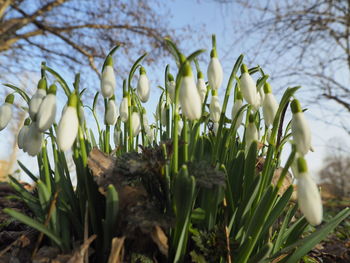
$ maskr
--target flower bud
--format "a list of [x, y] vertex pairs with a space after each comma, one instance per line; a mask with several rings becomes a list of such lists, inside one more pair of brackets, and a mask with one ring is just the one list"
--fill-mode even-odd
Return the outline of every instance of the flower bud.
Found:
[[111, 98], [111, 99], [108, 100], [107, 105], [105, 116], [105, 121], [106, 125], [115, 125], [116, 121], [117, 121], [118, 115], [119, 114], [118, 109], [115, 102], [115, 99], [114, 94]]
[[308, 153], [308, 152], [311, 148], [311, 132], [307, 121], [305, 118], [304, 114], [301, 109], [301, 106], [298, 100], [293, 100], [291, 104], [292, 113], [293, 113], [291, 125], [292, 131], [293, 139], [296, 145], [297, 152], [298, 152], [302, 155], [304, 155]]
[[118, 128], [116, 127], [115, 126], [113, 138], [114, 138], [114, 143], [116, 147], [120, 145], [121, 141], [121, 131], [116, 129]]
[[17, 137], [17, 141], [18, 147], [19, 149], [23, 149], [25, 141], [26, 141], [27, 133], [29, 129], [30, 119], [31, 118], [27, 118], [24, 123], [24, 124], [20, 130]]
[[47, 96], [43, 99], [38, 111], [37, 116], [37, 123], [39, 131], [43, 132], [50, 128], [53, 123], [54, 123], [56, 114], [56, 90], [57, 88], [55, 84], [51, 85]]
[[36, 122], [32, 122], [29, 126], [28, 130], [25, 135], [26, 135], [24, 139], [23, 151], [28, 153], [31, 156], [35, 156], [40, 153], [42, 145], [43, 135], [44, 134], [40, 132], [37, 127], [37, 123]]
[[102, 74], [101, 83], [101, 92], [104, 98], [111, 98], [114, 94], [116, 86], [116, 81], [113, 66], [113, 61], [111, 56], [109, 56], [106, 61], [106, 64]]
[[211, 100], [210, 107], [209, 105], [210, 113], [210, 118], [214, 123], [218, 123], [220, 119], [221, 111], [221, 107], [219, 99], [217, 95], [217, 91], [215, 90], [213, 90], [213, 94]]
[[67, 107], [63, 113], [57, 128], [57, 142], [58, 146], [62, 151], [66, 151], [71, 148], [77, 136], [78, 132], [79, 122], [77, 112], [77, 104], [78, 100], [77, 95], [73, 93], [73, 94], [70, 95]]
[[217, 56], [217, 54], [216, 49], [212, 49], [210, 56], [212, 56], [211, 57], [207, 72], [208, 80], [209, 84], [213, 90], [218, 90], [220, 87], [222, 83], [223, 79], [223, 70], [220, 62]]
[[278, 104], [274, 96], [271, 92], [271, 89], [269, 84], [267, 83], [266, 82], [264, 87], [265, 97], [263, 103], [263, 114], [265, 122], [265, 125], [268, 127], [273, 124], [274, 119], [278, 109]]
[[249, 122], [246, 128], [245, 143], [246, 141], [246, 151], [248, 151], [252, 142], [254, 141], [258, 141], [258, 131], [254, 121], [254, 115], [250, 114], [249, 117]]
[[35, 120], [36, 116], [37, 113], [43, 100], [46, 95], [46, 89], [47, 85], [46, 78], [41, 78], [38, 84], [38, 88], [36, 92], [32, 97], [29, 103], [29, 114], [32, 120]]
[[140, 114], [137, 112], [133, 112], [131, 116], [131, 120], [132, 132], [133, 137], [137, 136], [141, 130], [141, 125]]
[[[242, 93], [239, 91], [238, 90], [237, 98], [233, 105], [231, 114], [232, 122], [235, 119], [240, 109], [242, 108], [243, 104], [243, 100]], [[234, 128], [236, 131], [241, 124], [243, 119], [243, 111], [242, 111], [237, 118]]]
[[188, 62], [186, 62], [185, 68], [181, 82], [180, 93], [180, 103], [182, 110], [182, 112], [187, 119], [191, 120], [195, 120], [200, 118], [201, 116], [201, 109], [202, 105], [200, 96], [197, 89], [193, 76], [191, 68]]
[[128, 98], [126, 95], [124, 98], [123, 96], [122, 102], [121, 102], [119, 110], [120, 114], [121, 121], [125, 122], [123, 123], [127, 122], [128, 118]]
[[168, 91], [169, 97], [172, 102], [175, 102], [175, 91], [176, 83], [175, 83], [173, 75], [172, 76], [169, 72], [167, 77], [168, 79]]
[[203, 78], [203, 73], [199, 71], [197, 75], [197, 87], [201, 100], [202, 103], [204, 103], [205, 98], [207, 91], [207, 87], [205, 83], [204, 76]]
[[149, 81], [144, 68], [142, 66], [140, 69], [140, 75], [137, 86], [137, 92], [140, 99], [143, 103], [148, 101], [150, 94]]
[[14, 96], [13, 94], [9, 94], [6, 98], [4, 104], [0, 106], [0, 131], [6, 128], [12, 117], [12, 105], [14, 100]]
[[258, 102], [256, 84], [248, 72], [248, 69], [246, 65], [244, 63], [241, 68], [242, 73], [240, 81], [240, 86], [242, 94], [245, 100], [250, 104], [254, 106], [258, 105]]
[[309, 223], [312, 225], [318, 225], [322, 222], [323, 212], [322, 202], [320, 194], [316, 184], [308, 174], [306, 162], [304, 158], [300, 157], [297, 161], [298, 161], [298, 167], [299, 173], [298, 171], [297, 186], [297, 192], [298, 204], [300, 209]]

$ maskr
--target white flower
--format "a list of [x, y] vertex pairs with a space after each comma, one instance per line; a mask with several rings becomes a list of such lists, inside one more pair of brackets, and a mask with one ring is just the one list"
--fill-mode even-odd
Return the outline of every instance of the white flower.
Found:
[[53, 123], [54, 123], [56, 114], [56, 87], [54, 84], [50, 86], [49, 93], [43, 100], [39, 108], [39, 110], [37, 114], [37, 123], [39, 131], [43, 132], [50, 128]]
[[43, 134], [38, 130], [36, 122], [32, 122], [29, 126], [28, 131], [24, 134], [26, 135], [24, 139], [23, 150], [23, 151], [28, 153], [31, 156], [36, 156], [41, 151], [43, 136]]
[[114, 94], [116, 86], [116, 81], [113, 66], [113, 62], [112, 57], [109, 56], [106, 60], [106, 64], [103, 71], [101, 81], [101, 92], [104, 98], [111, 98]]
[[254, 121], [254, 117], [255, 116], [251, 115], [249, 117], [249, 122], [246, 128], [245, 143], [246, 141], [246, 152], [248, 152], [252, 142], [254, 141], [258, 141], [258, 131]]
[[213, 125], [213, 131], [216, 136], [217, 134], [219, 126], [219, 123], [218, 122], [214, 122]]
[[201, 116], [201, 109], [202, 105], [200, 96], [197, 89], [193, 76], [192, 71], [189, 64], [186, 64], [186, 68], [185, 68], [183, 77], [181, 81], [180, 94], [179, 93], [180, 99], [180, 103], [182, 110], [182, 112], [187, 119], [191, 120], [195, 120], [200, 118]]
[[[241, 97], [239, 99], [238, 97], [234, 104], [232, 108], [231, 115], [232, 121], [234, 121], [237, 115], [243, 104], [243, 101]], [[242, 110], [237, 118], [234, 128], [236, 131], [241, 124], [243, 119], [243, 112]]]
[[300, 209], [309, 223], [313, 225], [318, 225], [322, 222], [323, 212], [322, 202], [320, 194], [316, 184], [308, 174], [305, 160], [301, 157], [302, 158], [298, 158], [298, 169], [299, 171], [297, 181], [297, 192], [298, 204]]
[[131, 116], [132, 135], [133, 137], [134, 135], [134, 137], [138, 135], [141, 130], [141, 123], [140, 116], [138, 112], [133, 112]]
[[29, 114], [31, 118], [31, 119], [35, 119], [35, 117], [39, 109], [42, 102], [42, 101], [46, 95], [46, 79], [44, 78], [42, 78], [39, 82], [37, 91], [36, 92], [32, 97], [29, 103]]
[[169, 97], [172, 102], [175, 102], [175, 90], [176, 84], [174, 80], [174, 78], [169, 72], [168, 77], [168, 91]]
[[116, 129], [118, 128], [116, 127], [115, 126], [114, 133], [114, 137], [113, 135], [114, 141], [114, 143], [116, 147], [120, 145], [121, 141], [120, 137], [121, 133], [121, 131]]
[[120, 105], [120, 109], [119, 109], [121, 121], [125, 122], [123, 123], [127, 122], [128, 118], [128, 98], [126, 95], [125, 98], [124, 96]]
[[220, 119], [221, 109], [221, 107], [219, 99], [217, 95], [217, 94], [213, 95], [212, 96], [210, 106], [210, 118], [214, 123], [218, 123]]
[[183, 120], [181, 119], [179, 119], [178, 124], [178, 134], [180, 137], [182, 132], [183, 126]]
[[148, 101], [150, 94], [150, 90], [148, 77], [147, 77], [145, 69], [142, 66], [140, 69], [140, 76], [138, 81], [137, 90], [138, 95], [140, 99], [143, 103]]
[[27, 118], [24, 123], [24, 124], [20, 130], [17, 137], [17, 141], [18, 147], [19, 149], [23, 149], [26, 139], [28, 130], [29, 130], [30, 119], [28, 118]]
[[12, 117], [12, 105], [14, 100], [14, 96], [13, 94], [9, 94], [6, 98], [4, 104], [0, 106], [0, 131], [6, 128]]
[[205, 82], [205, 80], [203, 78], [203, 74], [200, 72], [198, 72], [197, 84], [197, 88], [201, 98], [201, 102], [204, 103], [205, 97], [207, 92], [207, 88]]
[[209, 84], [213, 90], [218, 90], [220, 87], [222, 83], [223, 79], [223, 70], [220, 62], [217, 56], [216, 51], [214, 48], [211, 52], [211, 58], [207, 71], [208, 80]]
[[63, 113], [57, 128], [57, 142], [58, 146], [62, 151], [66, 151], [71, 148], [77, 136], [79, 123], [77, 112], [77, 95], [75, 94], [71, 94], [69, 98], [68, 105], [64, 112]]
[[271, 89], [269, 84], [267, 82], [264, 87], [265, 96], [263, 103], [263, 114], [265, 122], [265, 125], [268, 127], [273, 124], [273, 122], [279, 106], [274, 96], [271, 92]]
[[296, 145], [297, 152], [298, 152], [302, 155], [304, 155], [308, 153], [308, 152], [311, 148], [311, 134], [309, 126], [307, 121], [305, 118], [304, 114], [301, 109], [300, 102], [296, 99], [292, 101], [291, 105], [292, 113], [293, 113], [291, 125], [292, 131], [293, 139]]
[[154, 133], [154, 129], [148, 126], [145, 127], [146, 136], [147, 136], [149, 141], [152, 142], [154, 141], [154, 136], [155, 138]]
[[242, 74], [240, 80], [240, 86], [242, 94], [245, 100], [250, 104], [254, 106], [258, 105], [258, 100], [257, 96], [258, 96], [255, 82], [252, 78], [248, 72], [247, 66], [243, 64], [242, 67]]
[[[118, 117], [119, 112], [114, 99], [110, 99], [109, 100], [107, 103], [107, 107], [105, 115], [105, 121], [107, 125], [115, 125], [116, 122]], [[113, 96], [111, 97], [113, 98]]]

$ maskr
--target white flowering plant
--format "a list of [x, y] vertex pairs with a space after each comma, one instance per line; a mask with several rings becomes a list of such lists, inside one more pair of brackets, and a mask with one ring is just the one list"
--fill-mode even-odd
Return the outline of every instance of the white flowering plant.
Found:
[[[119, 46], [113, 48], [107, 56], [102, 68], [101, 91], [96, 93], [92, 107], [84, 104], [84, 90], [80, 90], [80, 77], [78, 73], [72, 87], [55, 71], [44, 64], [37, 91], [31, 99], [21, 88], [6, 84], [15, 93], [8, 95], [0, 111], [1, 130], [5, 128], [11, 118], [14, 95], [20, 95], [29, 107], [29, 114], [18, 136], [18, 146], [38, 159], [39, 175], [35, 175], [18, 160], [19, 166], [35, 183], [35, 191], [26, 190], [14, 177], [10, 176], [11, 184], [32, 212], [32, 217], [8, 208], [3, 210], [16, 219], [40, 231], [47, 238], [42, 241], [57, 247], [63, 252], [71, 250], [77, 242], [81, 243], [89, 237], [95, 238], [90, 255], [91, 262], [131, 262], [141, 255], [144, 260], [154, 259], [158, 262], [297, 262], [350, 214], [348, 207], [326, 223], [322, 221], [322, 203], [318, 189], [308, 172], [305, 156], [311, 146], [311, 134], [299, 102], [295, 94], [300, 87], [287, 88], [278, 104], [275, 100], [267, 76], [260, 67], [248, 68], [243, 62], [243, 55], [239, 56], [232, 69], [221, 105], [219, 97], [223, 80], [223, 72], [218, 56], [214, 35], [206, 83], [197, 58], [206, 51], [200, 49], [185, 57], [170, 39], [165, 40], [179, 67], [171, 75], [169, 64], [165, 69], [165, 79], [155, 112], [155, 122], [149, 124], [144, 103], [152, 96], [150, 82], [141, 64], [146, 54], [137, 59], [120, 89], [116, 83], [113, 58]], [[56, 113], [56, 85], [68, 96], [58, 124], [54, 117]], [[100, 92], [103, 96], [105, 108], [104, 127], [99, 124], [96, 107]], [[93, 132], [84, 114], [89, 109], [96, 122], [98, 132]], [[67, 167], [70, 154], [74, 160], [77, 185], [72, 184], [72, 171]], [[288, 142], [292, 145], [288, 159], [282, 163], [281, 154]], [[285, 115], [291, 101], [293, 120], [284, 126]], [[290, 168], [298, 182], [298, 189], [288, 182]], [[140, 73], [136, 88], [131, 83], [138, 68]], [[230, 99], [233, 104], [230, 118], [226, 116]], [[304, 230], [316, 226], [311, 234], [304, 236]], [[55, 83], [48, 88], [49, 76], [54, 77]], [[123, 97], [118, 111], [118, 97]], [[297, 203], [292, 197], [297, 190]], [[196, 84], [194, 69], [200, 82]], [[114, 144], [110, 142], [113, 130]], [[95, 159], [96, 154], [104, 158]]]

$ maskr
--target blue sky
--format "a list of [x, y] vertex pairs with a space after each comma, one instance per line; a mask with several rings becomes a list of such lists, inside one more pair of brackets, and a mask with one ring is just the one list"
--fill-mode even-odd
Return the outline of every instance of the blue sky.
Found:
[[[203, 56], [203, 60], [201, 64], [203, 72], [206, 72], [206, 63], [209, 57], [209, 52], [211, 45], [211, 34], [215, 33], [217, 37], [218, 54], [224, 66], [225, 80], [220, 94], [222, 95], [224, 91], [224, 87], [227, 82], [227, 78], [236, 59], [241, 53], [245, 53], [246, 61], [251, 62], [253, 59], [255, 63], [249, 66], [261, 65], [268, 74], [274, 71], [270, 64], [265, 66], [264, 61], [267, 57], [262, 57], [256, 56], [258, 46], [252, 48], [253, 39], [248, 39], [244, 41], [238, 41], [237, 29], [244, 29], [244, 25], [249, 23], [245, 12], [234, 4], [221, 4], [208, 0], [195, 1], [178, 0], [174, 1], [165, 1], [165, 6], [170, 8], [172, 15], [169, 19], [171, 28], [179, 29], [191, 24], [192, 30], [192, 39], [182, 42], [180, 46], [185, 52], [189, 53], [200, 48], [204, 48], [209, 51]], [[334, 112], [324, 111], [325, 106], [335, 109], [335, 105], [331, 103], [321, 105], [308, 104], [308, 98], [313, 94], [309, 94], [305, 86], [298, 96], [304, 107], [308, 108], [306, 116], [310, 122], [313, 136], [313, 145], [315, 149], [315, 153], [310, 153], [307, 157], [311, 171], [315, 174], [322, 164], [322, 159], [327, 151], [326, 144], [328, 140], [335, 137], [348, 138], [348, 136], [343, 129], [331, 125], [324, 122], [334, 123]], [[165, 65], [161, 65], [161, 71], [158, 71], [154, 68], [149, 68], [148, 73], [152, 87], [152, 93], [160, 94], [156, 87], [158, 84], [162, 84], [163, 78], [163, 72]], [[271, 77], [271, 84], [276, 93], [277, 99], [281, 96], [284, 84], [274, 79], [273, 74]], [[35, 169], [36, 163], [36, 159], [20, 154], [19, 158], [27, 163]], [[155, 108], [157, 95], [146, 104], [150, 118]], [[1, 137], [0, 140], [2, 146], [9, 141], [8, 137]], [[68, 82], [72, 82], [72, 76], [67, 74]], [[119, 75], [117, 80], [120, 87], [122, 81]], [[1, 151], [0, 158], [4, 158], [5, 151]], [[230, 106], [227, 111], [227, 115], [230, 115]], [[344, 139], [344, 143], [348, 143], [348, 139]], [[101, 113], [100, 120], [103, 120]], [[117, 97], [121, 98], [121, 93]]]

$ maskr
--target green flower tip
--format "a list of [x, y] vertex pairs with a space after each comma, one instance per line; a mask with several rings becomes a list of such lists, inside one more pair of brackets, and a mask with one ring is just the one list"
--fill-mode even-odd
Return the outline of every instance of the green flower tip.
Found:
[[29, 117], [25, 119], [24, 124], [25, 126], [29, 126], [31, 122], [30, 118]]
[[57, 88], [58, 87], [54, 84], [50, 85], [48, 93], [51, 94], [56, 94]]
[[12, 94], [7, 95], [6, 99], [5, 100], [6, 103], [13, 104], [14, 100], [14, 94], [10, 93]]
[[145, 74], [146, 74], [146, 72], [145, 68], [141, 66], [139, 71], [140, 73], [140, 75]]
[[185, 63], [187, 59], [186, 58], [183, 54], [180, 54], [180, 62], [181, 64]]
[[167, 77], [168, 79], [168, 81], [174, 81], [174, 78], [172, 74], [168, 73]]
[[302, 110], [300, 102], [296, 99], [294, 99], [291, 103], [291, 110], [293, 114], [300, 112], [302, 112]]
[[249, 123], [253, 123], [255, 120], [255, 116], [252, 114], [250, 114], [249, 117]]
[[106, 66], [112, 66], [113, 68], [113, 61], [112, 56], [109, 55], [106, 59], [105, 67]]
[[183, 72], [183, 77], [190, 76], [192, 76], [192, 70], [190, 65], [188, 61], [186, 61], [185, 64]]
[[212, 96], [217, 96], [218, 94], [217, 90], [212, 89]]
[[238, 90], [236, 99], [239, 100], [243, 100], [243, 95], [241, 91], [239, 91]]
[[47, 88], [47, 81], [45, 77], [44, 77], [39, 80], [37, 88], [39, 89], [46, 90]]
[[77, 107], [78, 103], [78, 97], [75, 92], [71, 94], [70, 95], [68, 101], [68, 106], [71, 107]]
[[204, 79], [204, 74], [200, 71], [198, 71], [197, 75], [197, 79]]
[[146, 114], [146, 109], [144, 108], [142, 108], [142, 114]]
[[115, 102], [115, 95], [113, 94], [111, 98], [108, 100], [114, 100]]
[[306, 160], [302, 157], [299, 157], [297, 160], [297, 165], [299, 174], [300, 173], [304, 173], [308, 172], [308, 168]]
[[244, 73], [248, 73], [248, 67], [244, 64], [242, 64], [241, 67], [241, 73], [243, 74]]
[[265, 82], [264, 87], [264, 92], [265, 94], [272, 93], [272, 90], [270, 84], [267, 82]]
[[212, 58], [217, 58], [218, 56], [217, 57], [217, 52], [215, 48], [214, 47], [211, 51], [210, 56]]

